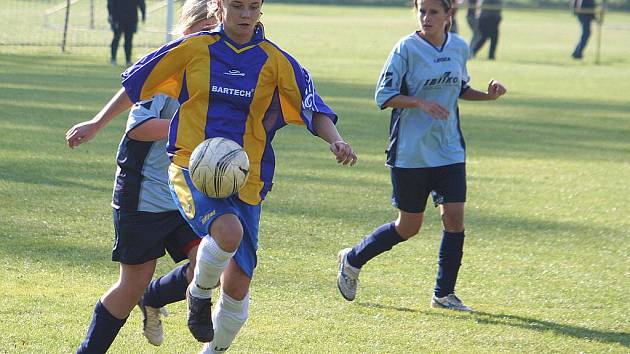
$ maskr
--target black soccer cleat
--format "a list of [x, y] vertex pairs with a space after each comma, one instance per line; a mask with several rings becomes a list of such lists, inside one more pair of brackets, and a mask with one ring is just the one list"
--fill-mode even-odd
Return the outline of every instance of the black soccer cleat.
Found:
[[195, 339], [201, 342], [207, 343], [212, 341], [214, 336], [213, 325], [211, 315], [211, 298], [205, 299], [195, 297], [191, 295], [189, 287], [186, 294], [188, 307], [188, 316], [187, 323], [189, 330]]

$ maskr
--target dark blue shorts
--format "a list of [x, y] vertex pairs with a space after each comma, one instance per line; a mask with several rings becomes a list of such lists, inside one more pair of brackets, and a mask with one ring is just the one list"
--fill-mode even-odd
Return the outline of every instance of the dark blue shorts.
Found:
[[460, 202], [466, 202], [466, 176], [465, 163], [459, 163], [440, 167], [420, 168], [391, 168], [391, 176], [393, 189], [392, 198], [392, 205], [402, 211], [412, 213], [419, 213], [424, 212], [429, 194], [432, 194], [435, 205], [440, 204]]
[[186, 259], [189, 251], [201, 241], [178, 211], [159, 212], [125, 211], [114, 209], [113, 216], [115, 235], [115, 241], [112, 253], [112, 260], [125, 264], [141, 264], [164, 256], [167, 250], [171, 257], [176, 263]]

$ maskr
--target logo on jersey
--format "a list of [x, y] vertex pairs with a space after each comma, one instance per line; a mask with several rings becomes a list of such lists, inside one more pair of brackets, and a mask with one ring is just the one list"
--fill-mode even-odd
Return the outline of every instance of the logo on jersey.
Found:
[[427, 79], [424, 84], [423, 87], [431, 88], [432, 87], [457, 84], [461, 83], [459, 78], [455, 76], [451, 76], [451, 72], [445, 72], [443, 75], [437, 78]]
[[451, 58], [449, 57], [441, 57], [434, 59], [435, 64], [436, 63], [445, 62], [451, 61]]
[[220, 93], [233, 96], [251, 98], [253, 95], [254, 89], [250, 90], [243, 90], [212, 85], [211, 90], [214, 93]]
[[232, 69], [228, 71], [223, 73], [225, 75], [231, 76], [235, 76], [244, 77], [245, 75], [245, 73], [241, 72], [240, 71], [235, 69]]
[[381, 83], [381, 87], [392, 87], [393, 81], [393, 73], [391, 72], [388, 72], [384, 73], [381, 79], [382, 85]]
[[319, 110], [316, 105], [315, 98], [316, 93], [315, 88], [309, 73], [306, 69], [302, 69], [303, 75], [306, 81], [305, 86], [304, 98], [302, 103], [304, 110], [309, 110], [314, 112], [318, 112]]

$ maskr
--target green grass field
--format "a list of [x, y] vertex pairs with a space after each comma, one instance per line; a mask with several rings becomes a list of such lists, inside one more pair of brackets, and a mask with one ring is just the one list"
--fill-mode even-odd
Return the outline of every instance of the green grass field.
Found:
[[[584, 62], [571, 61], [569, 54], [578, 37], [578, 23], [569, 13], [557, 11], [507, 11], [504, 16], [497, 62], [475, 59], [468, 66], [476, 88], [484, 88], [490, 78], [500, 79], [509, 89], [508, 95], [495, 103], [461, 102], [462, 124], [468, 147], [469, 196], [467, 206], [467, 240], [457, 293], [478, 312], [469, 315], [429, 309], [441, 228], [436, 210], [429, 209], [421, 235], [364, 267], [358, 299], [353, 303], [344, 302], [336, 290], [336, 252], [397, 215], [389, 203], [389, 171], [383, 166], [390, 112], [378, 111], [372, 99], [375, 82], [389, 50], [399, 38], [415, 29], [412, 11], [403, 8], [294, 6], [267, 4], [264, 17], [268, 35], [311, 70], [320, 93], [341, 116], [339, 128], [355, 148], [361, 161], [353, 168], [337, 167], [325, 144], [298, 127], [285, 128], [275, 139], [278, 163], [274, 189], [265, 202], [260, 237], [259, 265], [252, 287], [251, 317], [230, 350], [236, 353], [410, 353], [428, 352], [477, 353], [485, 352], [628, 353], [630, 347], [630, 14], [611, 13], [604, 25], [601, 64], [594, 65], [595, 41], [590, 42]], [[0, 47], [0, 128], [4, 132], [0, 148], [0, 353], [71, 353], [83, 338], [96, 300], [117, 278], [117, 264], [109, 261], [113, 237], [110, 202], [116, 148], [125, 123], [122, 116], [91, 142], [73, 151], [64, 146], [64, 133], [73, 123], [91, 118], [118, 87], [120, 69], [106, 65], [108, 49], [71, 49], [69, 54], [58, 54], [58, 48]], [[194, 353], [201, 347], [186, 330], [184, 302], [168, 306], [172, 315], [165, 320], [166, 341], [159, 349], [148, 344], [141, 333], [141, 314], [135, 309], [111, 349], [112, 353]], [[159, 274], [168, 271], [173, 264], [166, 257], [159, 262]]]

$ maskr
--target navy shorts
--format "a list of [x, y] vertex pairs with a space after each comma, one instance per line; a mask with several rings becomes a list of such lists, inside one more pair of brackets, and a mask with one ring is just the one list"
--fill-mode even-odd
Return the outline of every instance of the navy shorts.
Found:
[[437, 167], [423, 168], [391, 168], [391, 176], [393, 189], [392, 198], [392, 205], [402, 211], [412, 213], [419, 213], [424, 212], [429, 194], [432, 194], [435, 205], [449, 203], [462, 202], [466, 202], [466, 176], [465, 163], [455, 164]]
[[195, 233], [178, 211], [159, 212], [125, 211], [114, 209], [113, 216], [115, 235], [115, 241], [112, 253], [112, 260], [125, 264], [136, 265], [165, 256], [166, 250], [176, 263], [186, 259], [189, 251], [200, 243], [201, 239]]

